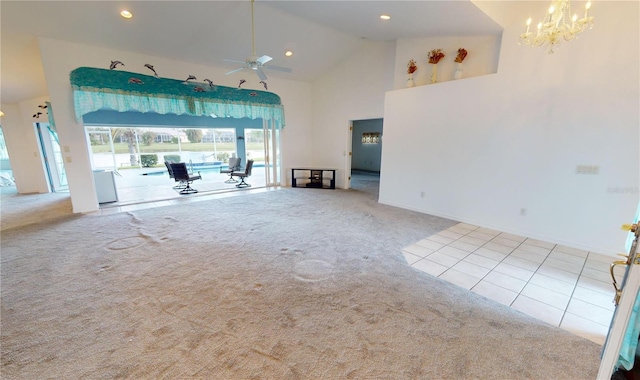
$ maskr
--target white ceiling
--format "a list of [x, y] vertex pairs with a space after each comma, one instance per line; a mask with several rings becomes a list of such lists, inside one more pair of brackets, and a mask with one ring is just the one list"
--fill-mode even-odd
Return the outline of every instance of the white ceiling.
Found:
[[[1, 27], [1, 101], [8, 104], [47, 95], [37, 42], [39, 36], [175, 59], [199, 64], [235, 68], [235, 64], [221, 61], [225, 59], [243, 60], [251, 55], [251, 16], [249, 0], [214, 1], [13, 1], [1, 0], [0, 5]], [[269, 71], [267, 75], [309, 82], [344, 59], [365, 40], [390, 41], [399, 38], [464, 35], [493, 35], [501, 32], [501, 28], [468, 0], [430, 1], [380, 1], [370, 0], [344, 1], [312, 0], [286, 1], [256, 0], [255, 8], [256, 54], [273, 56], [272, 65], [291, 67], [291, 74]], [[119, 11], [128, 8], [135, 16], [129, 20], [120, 18]], [[393, 17], [386, 22], [378, 18], [383, 12]], [[294, 57], [283, 57], [286, 49], [294, 50]]]

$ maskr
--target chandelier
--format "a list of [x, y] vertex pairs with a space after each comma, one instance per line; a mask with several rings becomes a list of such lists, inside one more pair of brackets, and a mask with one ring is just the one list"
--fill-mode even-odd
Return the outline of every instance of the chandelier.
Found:
[[518, 45], [528, 45], [534, 47], [546, 46], [548, 54], [553, 54], [561, 40], [570, 41], [578, 37], [579, 33], [583, 32], [587, 28], [591, 29], [593, 26], [593, 17], [588, 14], [591, 6], [591, 2], [587, 1], [583, 18], [579, 19], [577, 14], [571, 15], [571, 0], [553, 0], [547, 14], [543, 18], [537, 25], [537, 31], [530, 32], [531, 17], [527, 20], [525, 33], [521, 34]]

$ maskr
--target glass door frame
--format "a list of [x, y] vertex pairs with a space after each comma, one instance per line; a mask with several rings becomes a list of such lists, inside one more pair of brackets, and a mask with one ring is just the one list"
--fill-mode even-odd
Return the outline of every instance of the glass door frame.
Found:
[[[47, 177], [47, 182], [50, 192], [68, 191], [68, 184], [66, 181], [66, 175], [61, 148], [54, 133], [49, 127], [49, 123], [43, 123], [37, 122], [33, 124], [38, 137], [41, 157]], [[46, 128], [46, 132], [42, 130]]]
[[273, 187], [281, 185], [282, 158], [281, 145], [281, 132], [275, 121], [263, 120], [264, 141], [265, 161], [265, 171], [266, 187]]

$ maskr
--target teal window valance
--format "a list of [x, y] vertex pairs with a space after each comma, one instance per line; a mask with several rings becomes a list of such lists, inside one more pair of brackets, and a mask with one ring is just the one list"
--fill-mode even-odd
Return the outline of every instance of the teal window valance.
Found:
[[278, 95], [270, 92], [237, 88], [164, 78], [117, 70], [84, 67], [80, 67], [69, 73], [73, 91], [75, 112], [77, 120], [81, 120], [83, 115], [102, 109], [112, 109], [120, 112], [133, 111], [183, 115], [242, 118], [246, 117], [253, 119], [259, 118], [276, 123], [277, 128], [284, 126], [284, 109]]

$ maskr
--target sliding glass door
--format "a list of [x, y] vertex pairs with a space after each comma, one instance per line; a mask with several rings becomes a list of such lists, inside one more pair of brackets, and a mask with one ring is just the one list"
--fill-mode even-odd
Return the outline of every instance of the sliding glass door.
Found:
[[64, 166], [62, 152], [58, 138], [57, 133], [50, 128], [48, 123], [35, 123], [35, 126], [40, 144], [43, 162], [47, 173], [49, 185], [52, 192], [64, 191], [68, 191], [68, 184]]
[[281, 161], [282, 163], [280, 145], [280, 130], [274, 123], [265, 121], [263, 124], [264, 148], [265, 176], [267, 188], [268, 187], [281, 185]]
[[4, 137], [1, 126], [0, 128], [0, 187], [4, 187], [15, 186], [15, 181], [13, 176], [13, 172], [10, 164], [8, 152], [6, 146]]
[[189, 170], [202, 173], [202, 180], [193, 185], [199, 192], [214, 191], [237, 190], [234, 184], [227, 183], [228, 175], [219, 171], [227, 168], [229, 157], [238, 157], [242, 159], [241, 164], [243, 171], [249, 158], [254, 162], [251, 176], [245, 179], [253, 188], [278, 185], [280, 181], [280, 164], [279, 131], [258, 120], [229, 120], [218, 127], [153, 127], [94, 125], [86, 127], [87, 142], [90, 147], [92, 170], [112, 170], [116, 172], [116, 183], [120, 200], [133, 202], [154, 199], [165, 199], [181, 195], [172, 190], [173, 184], [164, 165], [164, 161], [185, 162]]

